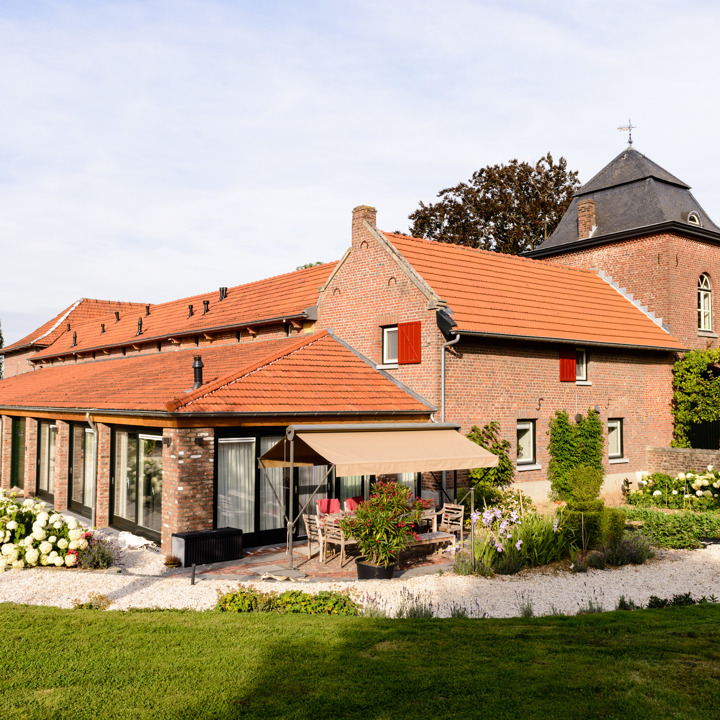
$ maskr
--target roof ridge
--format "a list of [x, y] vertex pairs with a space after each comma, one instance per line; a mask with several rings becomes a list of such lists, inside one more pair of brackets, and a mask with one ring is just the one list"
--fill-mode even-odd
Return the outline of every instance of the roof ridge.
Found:
[[253, 373], [316, 342], [330, 335], [326, 330], [303, 338], [289, 348], [284, 349], [251, 364], [230, 375], [220, 378], [205, 386], [192, 391], [185, 396], [176, 398], [165, 403], [166, 409], [172, 412], [208, 395]]

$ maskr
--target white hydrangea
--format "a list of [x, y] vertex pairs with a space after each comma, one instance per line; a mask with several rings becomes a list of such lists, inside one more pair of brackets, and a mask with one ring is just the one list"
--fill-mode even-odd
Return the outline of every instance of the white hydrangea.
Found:
[[696, 492], [696, 496], [701, 497], [702, 497], [704, 493], [703, 492], [702, 490], [697, 490]]
[[15, 559], [12, 563], [12, 567], [15, 569], [21, 569], [25, 567], [25, 563], [24, 560], [20, 559]]
[[40, 565], [45, 566], [47, 566], [49, 562], [49, 559], [47, 554], [41, 554], [40, 559]]
[[0, 542], [9, 542], [12, 534], [9, 530], [4, 532], [4, 539], [0, 539]]
[[709, 481], [707, 479], [703, 479], [701, 482], [702, 486], [706, 487], [707, 486], [709, 485]]
[[17, 527], [17, 522], [13, 520], [12, 520], [7, 523], [6, 528], [11, 531], [16, 529]]
[[75, 566], [77, 562], [77, 557], [73, 554], [68, 554], [65, 558], [65, 564], [67, 567], [71, 567]]
[[73, 529], [68, 533], [70, 540], [78, 540], [82, 537], [83, 533], [82, 530], [78, 529]]
[[25, 559], [28, 564], [32, 566], [36, 565], [40, 556], [38, 550], [32, 548], [27, 550], [25, 554]]
[[54, 550], [52, 550], [48, 555], [48, 560], [50, 564], [54, 563], [56, 558], [58, 557], [58, 553]]
[[8, 563], [13, 563], [18, 560], [19, 556], [19, 554], [16, 548], [11, 554], [6, 557]]
[[14, 544], [10, 543], [6, 543], [0, 547], [0, 553], [4, 556], [10, 556], [16, 549]]
[[713, 470], [713, 465], [709, 464], [707, 467], [707, 471], [710, 472], [714, 471]]
[[48, 542], [49, 542], [53, 544], [57, 542], [57, 537], [54, 535], [53, 535], [48, 538]]
[[57, 567], [62, 567], [64, 564], [64, 560], [61, 556], [57, 556], [54, 561], [54, 565]]
[[686, 479], [686, 475], [682, 472], [678, 474], [677, 479], [681, 481], [683, 481]]
[[76, 550], [79, 546], [79, 541], [77, 540], [72, 540], [68, 545], [68, 550]]
[[30, 535], [25, 538], [19, 543], [17, 544], [22, 544], [28, 547], [32, 546], [34, 544], [34, 540], [35, 540], [32, 535]]
[[656, 490], [653, 492], [653, 496], [658, 496], [662, 495], [662, 492], [660, 490]]
[[75, 518], [71, 517], [67, 519], [67, 525], [70, 530], [74, 530], [74, 529], [78, 528], [78, 524]]
[[0, 555], [0, 570], [4, 570], [6, 566], [6, 559], [4, 556]]
[[43, 555], [45, 555], [49, 554], [52, 550], [52, 545], [49, 541], [45, 541], [40, 543], [39, 550]]
[[81, 538], [77, 541], [78, 549], [86, 549], [88, 546], [88, 542], [85, 538]]
[[62, 522], [62, 516], [59, 514], [55, 513], [49, 517], [49, 523], [53, 525], [58, 522]]
[[61, 529], [63, 526], [63, 524], [61, 520], [59, 520], [52, 523], [53, 528], [56, 529]]
[[23, 503], [23, 507], [32, 508], [33, 508], [35, 503], [32, 499], [26, 499]]
[[37, 517], [35, 522], [42, 527], [45, 527], [49, 519], [49, 516], [47, 512], [40, 512]]
[[47, 538], [47, 534], [41, 527], [32, 531], [31, 537], [38, 541], [42, 541]]

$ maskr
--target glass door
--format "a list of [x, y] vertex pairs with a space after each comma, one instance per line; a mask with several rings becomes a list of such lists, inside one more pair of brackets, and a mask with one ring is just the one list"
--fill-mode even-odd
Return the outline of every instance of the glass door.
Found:
[[231, 527], [241, 529], [246, 534], [255, 532], [255, 469], [256, 443], [255, 438], [223, 438], [218, 440], [217, 469], [217, 493], [216, 528]]
[[38, 463], [39, 467], [38, 482], [38, 495], [44, 499], [52, 503], [54, 499], [55, 452], [57, 431], [57, 426], [47, 421], [41, 421], [39, 424], [38, 441]]
[[92, 512], [92, 502], [95, 478], [95, 435], [91, 429], [81, 425], [72, 425], [70, 431], [69, 499], [70, 510], [89, 518]]
[[24, 485], [25, 453], [25, 418], [12, 418], [11, 443], [11, 483], [12, 487], [23, 489]]

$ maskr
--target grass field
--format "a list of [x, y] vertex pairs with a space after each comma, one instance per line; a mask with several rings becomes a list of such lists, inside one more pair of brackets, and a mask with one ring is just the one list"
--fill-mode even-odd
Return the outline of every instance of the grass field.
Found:
[[216, 718], [349, 718], [380, 719], [491, 718], [560, 720], [566, 718], [699, 718], [720, 718], [720, 605], [567, 617], [494, 620], [402, 620], [262, 614], [247, 615], [169, 611], [114, 612], [0, 605], [0, 692], [2, 717], [15, 719]]

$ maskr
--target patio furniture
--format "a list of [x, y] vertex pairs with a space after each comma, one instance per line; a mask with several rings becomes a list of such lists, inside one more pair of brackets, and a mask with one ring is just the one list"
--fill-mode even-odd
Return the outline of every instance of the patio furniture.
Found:
[[431, 508], [423, 510], [420, 521], [421, 526], [426, 524], [426, 523], [430, 525], [432, 532], [437, 532], [437, 518], [438, 512], [434, 508]]
[[330, 514], [339, 513], [341, 508], [339, 499], [335, 498], [322, 498], [316, 500], [319, 517]]
[[355, 496], [345, 500], [344, 505], [345, 512], [349, 513], [357, 510], [358, 505], [364, 501], [364, 496]]
[[328, 560], [333, 558], [338, 554], [337, 550], [330, 559], [328, 556], [328, 545], [340, 546], [340, 568], [344, 566], [346, 558], [346, 548], [356, 546], [356, 541], [349, 538], [345, 535], [340, 526], [338, 518], [326, 518], [323, 525], [323, 563], [327, 564]]
[[303, 518], [305, 526], [308, 543], [308, 559], [310, 559], [312, 554], [312, 543], [313, 541], [317, 542], [319, 557], [322, 558], [323, 554], [324, 541], [321, 527], [317, 516], [309, 514], [305, 514]]
[[452, 533], [459, 533], [461, 543], [462, 543], [464, 531], [464, 506], [457, 504], [444, 504], [440, 514], [440, 521], [437, 525], [437, 530]]

